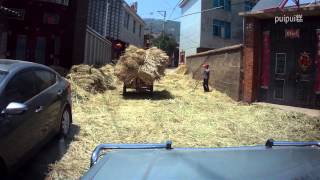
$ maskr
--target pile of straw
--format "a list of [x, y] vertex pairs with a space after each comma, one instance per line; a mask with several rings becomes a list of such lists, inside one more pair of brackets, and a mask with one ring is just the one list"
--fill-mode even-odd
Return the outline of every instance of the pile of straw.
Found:
[[[114, 78], [113, 73], [110, 66], [108, 65], [98, 69], [88, 65], [76, 65], [71, 68], [70, 73], [67, 75], [67, 79], [71, 82], [74, 87], [78, 87], [87, 92], [93, 94], [106, 92], [104, 91], [109, 90], [115, 89], [114, 82]], [[77, 90], [73, 92], [79, 92], [78, 88]]]
[[155, 47], [153, 47], [147, 50], [140, 49], [134, 46], [129, 46], [126, 50], [124, 54], [120, 58], [116, 66], [115, 70], [115, 74], [119, 79], [121, 81], [125, 83], [130, 83], [137, 78], [142, 80], [148, 84], [152, 84], [155, 80], [159, 80], [165, 75], [164, 73], [167, 65], [169, 61], [169, 59], [165, 52]]
[[187, 75], [188, 73], [188, 69], [187, 65], [181, 65], [176, 69], [176, 73], [182, 75]]

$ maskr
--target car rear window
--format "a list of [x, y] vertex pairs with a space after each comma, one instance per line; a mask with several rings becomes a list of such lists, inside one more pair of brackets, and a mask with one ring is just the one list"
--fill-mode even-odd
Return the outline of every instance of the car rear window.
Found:
[[3, 72], [0, 71], [0, 84], [2, 82], [5, 77], [7, 73]]

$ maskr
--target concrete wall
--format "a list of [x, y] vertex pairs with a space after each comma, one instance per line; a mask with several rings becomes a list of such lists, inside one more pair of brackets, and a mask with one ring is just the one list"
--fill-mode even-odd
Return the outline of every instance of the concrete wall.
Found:
[[87, 29], [86, 36], [85, 49], [85, 53], [84, 64], [95, 65], [101, 65], [106, 64], [111, 62], [111, 54], [112, 46], [111, 42], [107, 40], [100, 35], [92, 29], [88, 27]]
[[210, 65], [211, 73], [209, 83], [212, 87], [228, 95], [232, 98], [237, 101], [242, 99], [242, 79], [241, 75], [242, 61], [242, 45], [235, 45], [224, 48], [213, 50], [187, 57], [187, 61], [186, 62], [190, 73], [192, 73], [193, 78], [200, 80], [202, 79], [202, 74], [203, 70], [202, 65], [206, 63]]
[[[124, 5], [121, 12], [120, 32], [119, 38], [120, 40], [130, 44], [133, 45], [140, 47], [143, 47], [144, 43], [144, 25], [145, 27], [143, 20], [137, 16], [138, 15], [134, 13], [125, 5]], [[126, 13], [129, 13], [130, 17], [129, 20], [129, 24], [128, 28], [126, 27], [124, 22]], [[134, 20], [136, 23], [135, 32], [133, 31], [134, 25]], [[141, 35], [139, 32], [140, 26], [141, 24]]]
[[[217, 9], [202, 13], [201, 18], [202, 18], [201, 27], [201, 41], [200, 46], [204, 48], [210, 48], [215, 49], [237, 44], [242, 43], [243, 39], [243, 18], [238, 15], [239, 12], [245, 12], [245, 6], [243, 0], [231, 0], [231, 10], [229, 11], [222, 9]], [[219, 20], [226, 21], [231, 23], [231, 39], [226, 39], [219, 37], [213, 35], [213, 19]], [[213, 0], [202, 0], [202, 10], [213, 8]]]
[[[201, 15], [200, 13], [192, 15], [188, 16], [186, 16], [181, 18], [180, 41], [180, 51], [185, 51], [186, 55], [187, 56], [191, 55], [196, 54], [198, 46], [199, 48], [200, 46], [200, 40], [201, 32], [200, 34], [201, 26]], [[201, 11], [201, 0], [188, 0], [185, 5], [181, 6], [182, 15], [184, 15]]]

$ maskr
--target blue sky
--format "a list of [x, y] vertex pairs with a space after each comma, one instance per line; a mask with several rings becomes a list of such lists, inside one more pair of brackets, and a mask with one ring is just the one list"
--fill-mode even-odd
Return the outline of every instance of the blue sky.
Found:
[[172, 12], [174, 8], [180, 0], [126, 0], [127, 3], [130, 4], [133, 2], [137, 1], [138, 3], [138, 14], [143, 18], [153, 18], [160, 19], [164, 18], [156, 11], [167, 11], [167, 19], [173, 19], [177, 17], [181, 16], [181, 11], [178, 5], [176, 8], [172, 15]]

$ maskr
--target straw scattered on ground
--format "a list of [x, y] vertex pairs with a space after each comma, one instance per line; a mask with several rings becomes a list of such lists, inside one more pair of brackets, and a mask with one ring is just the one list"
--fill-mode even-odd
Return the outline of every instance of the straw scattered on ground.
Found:
[[156, 84], [154, 96], [133, 94], [123, 97], [121, 91], [115, 90], [92, 96], [80, 104], [74, 103], [74, 124], [80, 127], [80, 131], [75, 137], [68, 150], [62, 159], [51, 166], [52, 170], [48, 175], [48, 179], [78, 179], [89, 169], [90, 155], [96, 145], [103, 143], [158, 143], [167, 140], [173, 140], [173, 147], [220, 147], [263, 144], [269, 137], [278, 140], [305, 141], [312, 140], [320, 140], [320, 119], [308, 117], [302, 114], [289, 112], [284, 112], [268, 106], [256, 105], [246, 105], [235, 102], [224, 94], [216, 91], [204, 94], [200, 87], [192, 92], [192, 88], [197, 82], [186, 76], [170, 72], [163, 80]]

